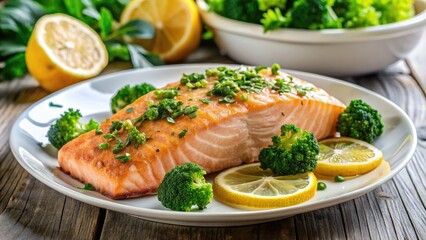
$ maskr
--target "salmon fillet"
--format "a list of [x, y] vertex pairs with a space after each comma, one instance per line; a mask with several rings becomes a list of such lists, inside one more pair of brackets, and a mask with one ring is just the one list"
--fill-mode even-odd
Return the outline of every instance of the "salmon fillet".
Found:
[[[210, 77], [208, 87], [189, 91], [183, 86], [176, 99], [187, 105], [195, 105], [199, 107], [196, 117], [192, 119], [187, 116], [181, 116], [175, 119], [175, 124], [168, 123], [166, 119], [144, 122], [139, 129], [150, 138], [147, 142], [136, 149], [132, 146], [126, 147], [123, 152], [129, 153], [132, 159], [128, 162], [123, 163], [117, 160], [111, 150], [99, 150], [98, 145], [106, 141], [102, 135], [96, 135], [94, 131], [86, 133], [71, 141], [61, 148], [58, 154], [58, 162], [61, 170], [84, 183], [90, 183], [101, 193], [113, 199], [131, 198], [155, 193], [165, 174], [175, 166], [188, 162], [193, 162], [198, 164], [209, 173], [248, 163], [255, 162], [261, 149], [271, 144], [271, 136], [280, 134], [280, 128], [283, 124], [291, 123], [311, 132], [319, 139], [334, 136], [338, 115], [345, 109], [345, 105], [335, 98], [311, 84], [296, 78], [292, 80], [299, 85], [313, 88], [304, 96], [300, 96], [294, 91], [287, 93], [279, 94], [270, 88], [264, 88], [260, 93], [247, 93], [242, 91], [237, 95], [235, 104], [217, 102], [218, 97], [206, 97], [207, 92], [211, 90], [216, 79]], [[112, 121], [138, 118], [149, 106], [149, 102], [158, 101], [152, 92], [143, 96], [102, 123], [100, 127], [104, 134], [108, 132]], [[278, 76], [272, 75], [270, 70], [260, 72], [269, 81], [273, 81], [275, 77], [285, 78], [287, 74], [280, 72]], [[180, 82], [175, 82], [164, 87], [167, 88], [180, 86]], [[203, 104], [200, 99], [210, 98], [210, 104]], [[181, 138], [177, 135], [187, 128], [187, 134]], [[247, 94], [247, 101], [241, 101], [240, 94]], [[128, 107], [133, 107], [132, 113], [125, 112]], [[125, 135], [120, 139], [125, 142]]]

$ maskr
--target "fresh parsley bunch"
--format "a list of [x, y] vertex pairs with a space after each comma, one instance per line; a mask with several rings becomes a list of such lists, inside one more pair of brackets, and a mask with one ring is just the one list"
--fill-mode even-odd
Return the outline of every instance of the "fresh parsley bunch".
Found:
[[40, 0], [36, 1], [22, 0], [10, 0], [0, 11], [0, 53], [0, 82], [24, 76], [28, 72], [25, 60], [25, 56], [26, 46], [36, 22], [42, 15], [53, 13], [63, 13], [78, 19], [91, 27], [99, 34], [105, 45], [108, 51], [110, 61], [118, 60], [131, 61], [133, 67], [137, 68], [154, 65], [159, 65], [163, 64], [162, 60], [156, 55], [150, 53], [140, 46], [135, 44], [124, 43], [123, 37], [126, 36], [134, 38], [147, 39], [153, 38], [155, 34], [155, 30], [148, 22], [141, 20], [134, 20], [120, 26], [117, 23], [121, 13], [129, 0]]

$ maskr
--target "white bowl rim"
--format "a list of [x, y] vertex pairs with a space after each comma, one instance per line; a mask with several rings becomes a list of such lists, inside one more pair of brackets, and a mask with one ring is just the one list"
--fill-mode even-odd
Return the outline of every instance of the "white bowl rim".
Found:
[[284, 42], [325, 43], [350, 42], [370, 41], [387, 39], [407, 35], [414, 32], [421, 31], [426, 25], [426, 0], [414, 0], [415, 4], [418, 4], [420, 11], [414, 17], [399, 22], [370, 27], [355, 29], [327, 29], [323, 30], [285, 29], [279, 29], [265, 33], [263, 33], [263, 28], [261, 25], [234, 20], [219, 15], [208, 10], [208, 6], [205, 0], [197, 0], [197, 4], [200, 10], [201, 15], [206, 24], [216, 30], [224, 31], [232, 34], [243, 35], [255, 38]]

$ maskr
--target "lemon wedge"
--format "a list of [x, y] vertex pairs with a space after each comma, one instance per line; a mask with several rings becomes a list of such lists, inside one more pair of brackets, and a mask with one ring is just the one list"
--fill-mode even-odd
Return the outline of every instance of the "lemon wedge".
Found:
[[317, 188], [317, 180], [314, 174], [310, 172], [302, 174], [282, 176], [276, 176], [269, 169], [265, 170], [261, 169], [259, 163], [255, 163], [232, 168], [222, 172], [216, 176], [213, 186], [214, 196], [217, 200], [229, 205], [241, 208], [262, 209], [266, 209], [284, 207], [295, 205], [306, 201], [310, 199], [315, 195]]
[[383, 156], [382, 152], [374, 146], [366, 142], [356, 139], [345, 137], [333, 138], [323, 140], [319, 142], [320, 146], [320, 151], [316, 169], [313, 171], [317, 174], [328, 176], [335, 176], [339, 175], [344, 176], [353, 176], [366, 173], [376, 168], [382, 162]]
[[76, 19], [64, 14], [50, 14], [42, 17], [37, 21], [27, 46], [26, 57], [26, 63], [30, 73], [40, 84], [42, 88], [52, 92], [75, 83], [98, 75], [105, 67], [108, 63], [108, 54], [105, 46], [96, 32], [88, 26]]
[[170, 63], [179, 61], [186, 57], [189, 53], [197, 47], [200, 41], [201, 27], [201, 22], [199, 17], [198, 10], [193, 0], [134, 0], [129, 3], [121, 14], [120, 23], [123, 24], [135, 19], [142, 19], [152, 24], [156, 31], [155, 38], [146, 40], [126, 38], [127, 41], [140, 44], [149, 51], [157, 54], [165, 61]]

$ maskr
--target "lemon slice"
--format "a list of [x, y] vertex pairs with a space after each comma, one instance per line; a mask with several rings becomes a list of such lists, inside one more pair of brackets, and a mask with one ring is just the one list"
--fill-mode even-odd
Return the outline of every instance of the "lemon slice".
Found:
[[261, 169], [259, 163], [255, 163], [232, 168], [222, 172], [216, 176], [213, 186], [214, 196], [217, 200], [229, 205], [241, 208], [249, 208], [264, 209], [285, 207], [301, 203], [310, 199], [315, 195], [317, 187], [317, 180], [314, 174], [310, 172], [302, 174], [282, 176], [276, 176], [269, 169], [265, 170]]
[[379, 166], [383, 158], [383, 153], [374, 146], [366, 142], [356, 139], [345, 137], [333, 138], [323, 140], [319, 142], [320, 146], [320, 151], [316, 169], [313, 171], [317, 174], [328, 176], [335, 176], [339, 175], [346, 176], [353, 176], [363, 174], [368, 172]]
[[108, 54], [106, 48], [97, 33], [92, 29], [78, 20], [69, 16], [62, 14], [50, 14], [42, 17], [38, 20], [33, 31], [28, 44], [26, 54], [26, 62], [30, 73], [40, 84], [45, 89], [49, 91], [55, 91], [59, 89], [75, 83], [98, 75], [108, 63]]
[[128, 41], [140, 44], [149, 51], [157, 54], [165, 61], [170, 63], [179, 61], [188, 55], [191, 51], [197, 47], [200, 41], [201, 27], [201, 23], [199, 17], [198, 10], [193, 0], [132, 0], [126, 7], [122, 13], [120, 21], [122, 25], [131, 20], [137, 19], [141, 19], [151, 23], [156, 30], [155, 38], [147, 40], [135, 39], [125, 39]]

